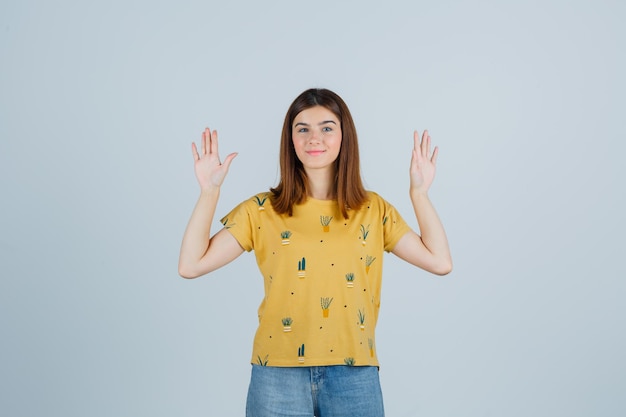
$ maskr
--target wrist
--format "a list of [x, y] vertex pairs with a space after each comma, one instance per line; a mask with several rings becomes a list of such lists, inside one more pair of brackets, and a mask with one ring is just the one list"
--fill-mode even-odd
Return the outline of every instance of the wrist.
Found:
[[219, 195], [220, 190], [220, 186], [209, 186], [205, 187], [201, 187], [200, 194], [200, 196], [213, 197]]
[[411, 188], [409, 192], [411, 199], [421, 199], [425, 198], [428, 199], [428, 190], [424, 190], [416, 188]]

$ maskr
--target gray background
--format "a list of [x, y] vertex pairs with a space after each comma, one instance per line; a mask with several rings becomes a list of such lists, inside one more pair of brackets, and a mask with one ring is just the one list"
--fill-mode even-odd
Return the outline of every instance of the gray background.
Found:
[[387, 416], [617, 416], [626, 414], [626, 372], [624, 232], [624, 126], [626, 7], [619, 1], [407, 1], [403, 2], [193, 1], [2, 1], [0, 8], [0, 274], [0, 414], [10, 416], [242, 416], [249, 377], [248, 362], [262, 288], [253, 255], [247, 254], [210, 276], [187, 282], [176, 275], [181, 236], [198, 194], [189, 146], [207, 125], [220, 131], [221, 154], [239, 151], [223, 188], [218, 215], [255, 193], [276, 184], [279, 135], [285, 111], [292, 100], [307, 87], [321, 86], [336, 90], [351, 107], [360, 137], [363, 173], [367, 186], [383, 195], [416, 227], [407, 193], [412, 131], [427, 128], [441, 149], [438, 174], [431, 194], [447, 229], [456, 266], [451, 275], [439, 279], [387, 255], [378, 344]]

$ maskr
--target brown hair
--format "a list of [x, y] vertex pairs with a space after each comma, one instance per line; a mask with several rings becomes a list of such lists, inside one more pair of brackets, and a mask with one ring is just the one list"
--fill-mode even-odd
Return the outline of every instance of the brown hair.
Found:
[[272, 195], [271, 201], [275, 211], [280, 214], [293, 215], [293, 205], [302, 203], [306, 200], [308, 193], [308, 180], [302, 164], [295, 152], [292, 136], [292, 125], [295, 118], [302, 111], [315, 106], [322, 106], [331, 111], [340, 121], [342, 133], [342, 139], [339, 154], [335, 162], [335, 177], [333, 193], [336, 197], [343, 217], [348, 219], [348, 209], [358, 209], [368, 198], [361, 179], [357, 134], [351, 114], [345, 102], [335, 93], [326, 89], [309, 89], [300, 94], [293, 102], [286, 113], [282, 130], [280, 149], [280, 183], [274, 188], [270, 188]]

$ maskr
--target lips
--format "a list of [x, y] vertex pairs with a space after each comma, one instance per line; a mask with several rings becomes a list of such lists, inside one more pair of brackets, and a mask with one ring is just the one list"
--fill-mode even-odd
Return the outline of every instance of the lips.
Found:
[[306, 151], [306, 153], [312, 156], [317, 156], [322, 154], [326, 151], [322, 150], [309, 150], [311, 151]]

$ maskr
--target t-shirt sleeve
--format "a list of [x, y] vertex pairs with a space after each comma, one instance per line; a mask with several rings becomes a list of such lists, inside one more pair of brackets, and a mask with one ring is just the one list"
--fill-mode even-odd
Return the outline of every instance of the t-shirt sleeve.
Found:
[[254, 212], [250, 209], [251, 207], [250, 200], [246, 200], [238, 205], [222, 218], [220, 221], [223, 225], [235, 238], [242, 247], [245, 250], [249, 252], [254, 248], [254, 241], [252, 232], [253, 228], [254, 220], [252, 216]]
[[392, 251], [398, 242], [405, 234], [411, 230], [410, 226], [405, 221], [395, 207], [383, 199], [381, 197], [381, 202], [383, 210], [383, 216], [382, 223], [383, 221], [384, 244], [384, 250], [388, 252]]

